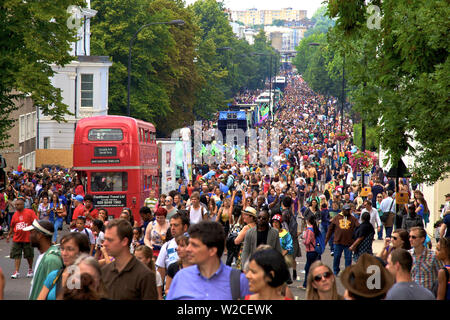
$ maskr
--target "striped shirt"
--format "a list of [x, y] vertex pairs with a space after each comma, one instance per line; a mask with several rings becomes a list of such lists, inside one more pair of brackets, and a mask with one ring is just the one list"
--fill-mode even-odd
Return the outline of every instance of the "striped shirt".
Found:
[[154, 209], [158, 201], [158, 199], [154, 198], [146, 198], [144, 204], [145, 206], [149, 207], [152, 211], [153, 213], [154, 211]]
[[438, 273], [439, 269], [443, 266], [443, 263], [437, 259], [434, 251], [425, 248], [421, 255], [417, 256], [414, 249], [409, 250], [413, 259], [413, 265], [411, 271], [411, 276], [413, 280], [418, 284], [430, 290], [432, 289], [434, 283], [438, 278]]

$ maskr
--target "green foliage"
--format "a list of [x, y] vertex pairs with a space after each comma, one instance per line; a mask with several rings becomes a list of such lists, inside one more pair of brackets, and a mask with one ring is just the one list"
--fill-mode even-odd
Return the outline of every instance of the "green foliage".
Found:
[[329, 29], [335, 25], [335, 22], [326, 15], [327, 11], [327, 6], [323, 6], [318, 9], [317, 10], [312, 17], [311, 20], [314, 24], [313, 28], [309, 29], [305, 32], [304, 37], [307, 38], [312, 35], [318, 33], [327, 33]]
[[[199, 0], [188, 8], [192, 11], [196, 21], [201, 30], [200, 35], [201, 41], [199, 45], [197, 67], [203, 80], [199, 91], [194, 109], [194, 113], [197, 118], [209, 119], [217, 111], [224, 108], [241, 89], [253, 89], [262, 88], [264, 79], [269, 78], [270, 72], [270, 54], [272, 54], [272, 76], [276, 75], [279, 65], [280, 57], [267, 41], [264, 31], [261, 29], [255, 39], [254, 45], [250, 45], [244, 40], [237, 40], [223, 10], [222, 4], [214, 0]], [[265, 54], [267, 56], [252, 56], [253, 51]]]
[[[252, 51], [274, 52], [263, 33], [256, 46], [250, 46], [246, 41], [236, 39], [221, 3], [214, 0], [201, 0], [186, 8], [182, 0], [135, 0], [132, 7], [127, 0], [92, 0], [92, 8], [99, 12], [92, 22], [91, 48], [93, 54], [110, 56], [113, 62], [109, 77], [109, 114], [127, 114], [127, 73], [129, 42], [132, 37], [141, 26], [153, 22], [163, 22], [178, 19], [184, 20], [186, 24], [182, 26], [152, 25], [145, 28], [139, 33], [132, 48], [131, 89], [131, 116], [154, 123], [159, 133], [165, 136], [170, 135], [171, 131], [182, 126], [184, 121], [191, 122], [196, 118], [208, 119], [219, 110], [226, 107], [239, 90], [246, 88], [256, 89], [262, 86], [262, 80], [269, 75], [268, 57], [250, 57]], [[273, 74], [276, 74], [278, 56], [274, 61]]]
[[[337, 24], [332, 33], [334, 37], [333, 44], [344, 52], [347, 60], [350, 95], [361, 115], [379, 127], [381, 146], [387, 152], [390, 163], [396, 163], [404, 154], [409, 154], [415, 158], [414, 177], [417, 182], [433, 183], [448, 176], [450, 171], [450, 118], [448, 114], [448, 100], [450, 63], [448, 58], [449, 44], [448, 36], [450, 27], [448, 19], [450, 8], [447, 1], [441, 0], [431, 1], [369, 1], [365, 6], [363, 1], [336, 1], [329, 1], [328, 11], [331, 17], [337, 17]], [[369, 16], [366, 12], [366, 7], [372, 4], [378, 5], [382, 12], [380, 30], [367, 28], [366, 21]]]
[[[94, 0], [91, 7], [99, 12], [92, 24], [92, 50], [93, 54], [110, 56], [114, 62], [110, 70], [110, 83], [109, 104], [110, 114], [127, 114], [127, 75], [128, 55], [130, 39], [141, 26], [153, 22], [163, 22], [179, 19], [186, 21], [184, 26], [151, 25], [143, 29], [138, 35], [132, 47], [131, 87], [130, 94], [131, 116], [154, 123], [159, 131], [166, 135], [183, 124], [183, 120], [187, 120], [192, 111], [195, 98], [193, 94], [196, 90], [199, 81], [196, 69], [193, 62], [195, 55], [196, 35], [199, 31], [193, 22], [192, 16], [181, 1], [159, 0], [148, 1], [144, 0], [137, 0], [132, 7], [127, 0]], [[185, 119], [181, 118], [184, 112]]]
[[2, 2], [0, 13], [0, 71], [0, 149], [8, 147], [7, 141], [9, 137], [8, 131], [14, 126], [15, 119], [10, 119], [10, 113], [18, 108], [13, 102], [23, 98], [30, 94], [35, 106], [39, 108], [46, 115], [57, 121], [64, 121], [64, 115], [69, 113], [68, 106], [63, 103], [60, 90], [52, 86], [50, 81], [54, 73], [50, 64], [63, 66], [71, 61], [73, 57], [69, 56], [70, 45], [75, 39], [75, 30], [67, 28], [67, 21], [70, 16], [66, 9], [71, 5], [84, 5], [84, 1], [55, 0], [50, 2], [42, 1], [34, 1], [8, 0]]
[[[341, 84], [342, 74], [337, 71], [343, 68], [337, 69], [335, 58], [335, 53], [328, 44], [327, 39], [327, 35], [322, 33], [317, 33], [301, 40], [297, 49], [297, 54], [293, 61], [299, 73], [302, 74], [305, 79], [313, 90], [324, 95], [340, 97], [340, 94], [342, 85]], [[316, 43], [320, 46], [313, 46], [309, 43]]]
[[285, 22], [285, 20], [277, 19], [276, 19], [272, 21], [272, 25], [274, 26], [278, 26], [279, 27], [284, 26]]
[[[367, 126], [366, 124], [366, 150], [369, 150], [373, 152], [377, 152], [379, 151], [380, 139], [378, 129], [378, 127], [374, 126]], [[361, 148], [362, 134], [361, 132], [362, 128], [362, 124], [360, 123], [355, 123], [353, 126], [353, 142], [360, 150]]]

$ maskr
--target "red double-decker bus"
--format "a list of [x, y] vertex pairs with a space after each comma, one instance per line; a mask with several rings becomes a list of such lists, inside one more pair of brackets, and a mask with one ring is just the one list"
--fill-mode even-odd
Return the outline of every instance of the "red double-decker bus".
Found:
[[155, 128], [152, 124], [129, 117], [119, 116], [98, 116], [83, 119], [78, 122], [76, 127], [73, 150], [73, 163], [74, 169], [82, 179], [87, 194], [92, 194], [96, 208], [106, 208], [110, 216], [117, 218], [124, 207], [131, 208], [135, 221], [140, 221], [139, 208], [144, 205], [144, 201], [148, 196], [152, 188], [158, 197], [159, 183], [158, 159]]

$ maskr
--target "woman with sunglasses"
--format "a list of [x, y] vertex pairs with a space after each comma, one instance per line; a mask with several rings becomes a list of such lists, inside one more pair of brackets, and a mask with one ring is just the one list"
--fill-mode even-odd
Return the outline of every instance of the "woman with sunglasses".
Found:
[[409, 234], [406, 230], [402, 229], [398, 229], [393, 232], [393, 233], [391, 238], [387, 238], [385, 239], [383, 249], [378, 255], [383, 261], [387, 262], [387, 259], [389, 255], [394, 249], [401, 248], [406, 250], [410, 250], [411, 249], [411, 245], [409, 239]]
[[337, 291], [336, 279], [330, 267], [324, 264], [320, 261], [316, 261], [311, 265], [307, 280], [306, 300], [343, 300], [343, 297], [338, 294]]

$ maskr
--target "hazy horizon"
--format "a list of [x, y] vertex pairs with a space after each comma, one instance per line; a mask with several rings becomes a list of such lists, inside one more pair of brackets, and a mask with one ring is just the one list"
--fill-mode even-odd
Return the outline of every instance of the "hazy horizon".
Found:
[[[265, 0], [224, 0], [225, 7], [232, 10], [244, 10], [254, 8], [261, 10], [275, 10], [285, 8], [292, 8], [296, 10], [307, 10], [307, 17], [310, 19], [317, 9], [322, 6], [322, 2], [325, 0], [279, 0], [275, 1]], [[185, 0], [186, 4], [189, 5], [197, 1], [198, 0]]]

